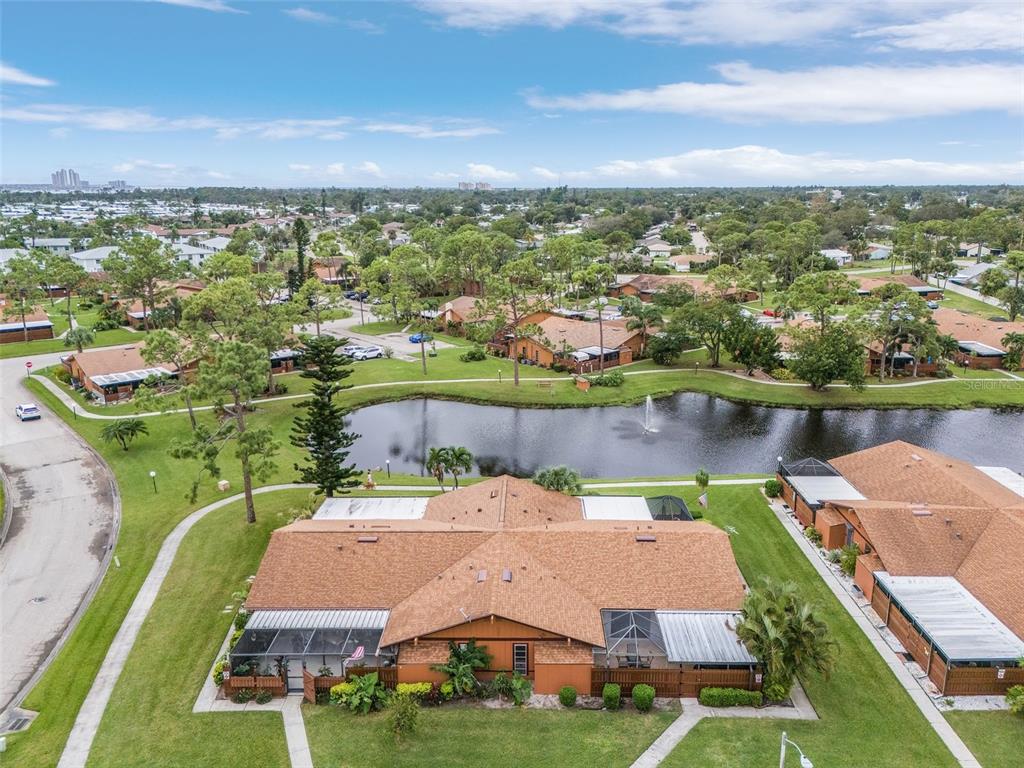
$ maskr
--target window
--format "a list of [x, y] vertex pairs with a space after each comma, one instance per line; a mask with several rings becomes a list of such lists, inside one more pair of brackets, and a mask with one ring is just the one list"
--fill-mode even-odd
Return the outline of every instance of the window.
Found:
[[524, 643], [513, 643], [513, 671], [523, 675], [528, 675], [528, 645]]

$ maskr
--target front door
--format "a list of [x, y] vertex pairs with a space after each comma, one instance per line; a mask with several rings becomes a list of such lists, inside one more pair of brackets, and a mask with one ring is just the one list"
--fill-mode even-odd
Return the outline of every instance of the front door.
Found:
[[302, 657], [287, 657], [288, 666], [287, 671], [287, 688], [288, 692], [299, 692], [303, 691], [303, 677], [304, 663]]

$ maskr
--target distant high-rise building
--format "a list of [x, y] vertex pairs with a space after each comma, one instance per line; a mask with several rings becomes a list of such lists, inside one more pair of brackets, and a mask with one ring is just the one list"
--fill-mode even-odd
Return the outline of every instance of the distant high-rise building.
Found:
[[78, 189], [87, 184], [82, 182], [78, 173], [72, 169], [59, 169], [51, 175], [51, 185], [56, 189]]
[[112, 190], [123, 190], [127, 189], [127, 182], [124, 180], [112, 180], [107, 182], [106, 186]]

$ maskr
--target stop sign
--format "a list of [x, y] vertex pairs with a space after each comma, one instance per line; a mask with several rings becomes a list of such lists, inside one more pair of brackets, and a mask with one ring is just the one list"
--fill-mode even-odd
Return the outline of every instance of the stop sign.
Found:
[[32, 362], [28, 361], [24, 364], [27, 369], [31, 369], [33, 366]]

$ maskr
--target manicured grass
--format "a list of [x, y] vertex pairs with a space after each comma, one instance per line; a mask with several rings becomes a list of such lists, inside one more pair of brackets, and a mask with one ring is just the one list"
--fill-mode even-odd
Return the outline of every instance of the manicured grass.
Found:
[[947, 712], [946, 717], [973, 753], [985, 768], [1019, 768], [1024, 760], [1024, 717], [1005, 711], [996, 712]]
[[384, 715], [358, 716], [336, 707], [304, 705], [307, 733], [315, 765], [323, 767], [368, 768], [407, 768], [433, 766], [484, 768], [488, 766], [516, 766], [520, 768], [627, 768], [677, 715], [673, 712], [659, 712], [642, 715], [630, 712], [517, 710], [490, 710], [449, 706], [421, 710], [417, 733], [395, 746], [382, 733]]
[[391, 333], [399, 333], [405, 328], [407, 324], [390, 321], [376, 321], [352, 326], [352, 332], [374, 335], [381, 335]]
[[[773, 765], [777, 762], [779, 735], [784, 728], [816, 764], [833, 768], [876, 766], [907, 768], [953, 766], [953, 759], [855, 623], [843, 609], [768, 508], [756, 486], [726, 486], [710, 489], [709, 509], [704, 510], [705, 519], [730, 530], [734, 553], [746, 581], [754, 587], [763, 576], [795, 582], [804, 595], [818, 604], [839, 645], [837, 667], [829, 681], [813, 674], [802, 682], [820, 721], [783, 721], [721, 718], [702, 721], [680, 744], [663, 764], [666, 768]], [[607, 493], [673, 494], [682, 496], [696, 510], [698, 489], [688, 486], [611, 490]]]
[[[65, 346], [63, 339], [54, 338], [25, 342], [13, 342], [0, 345], [0, 359], [19, 357], [58, 352], [72, 352], [74, 348]], [[93, 348], [131, 343], [141, 340], [141, 335], [125, 328], [118, 328], [94, 334], [94, 343], [87, 348]]]
[[986, 318], [994, 316], [1005, 316], [1005, 310], [999, 307], [991, 305], [977, 299], [954, 292], [948, 288], [944, 292], [944, 297], [939, 303], [941, 307], [959, 310]]

